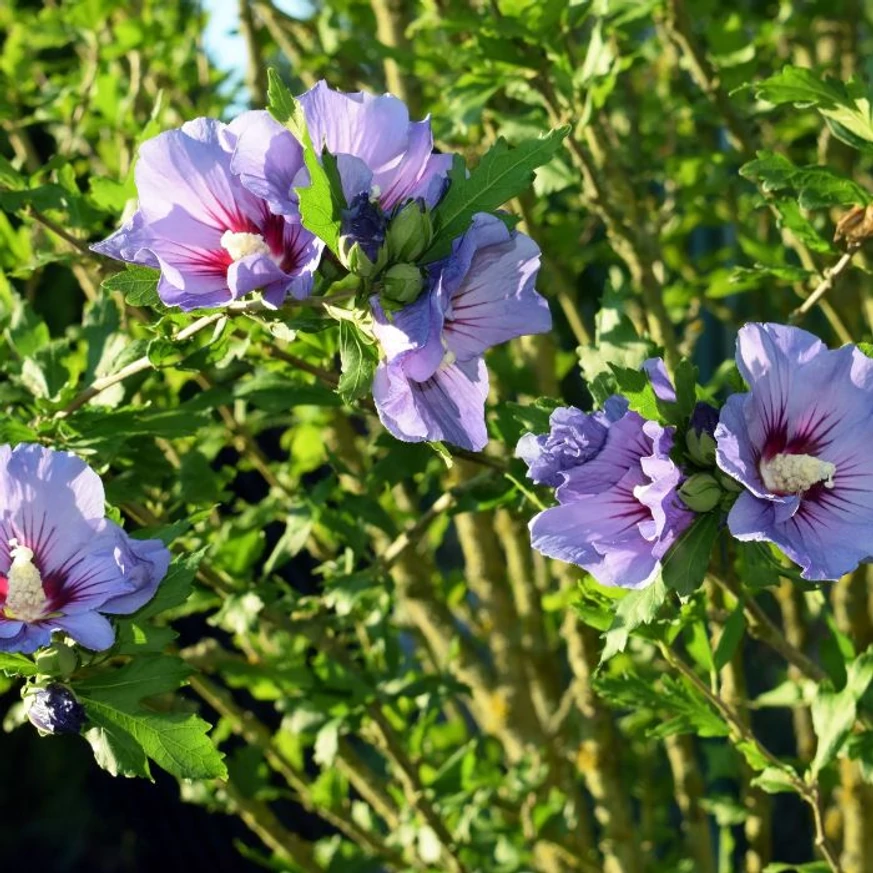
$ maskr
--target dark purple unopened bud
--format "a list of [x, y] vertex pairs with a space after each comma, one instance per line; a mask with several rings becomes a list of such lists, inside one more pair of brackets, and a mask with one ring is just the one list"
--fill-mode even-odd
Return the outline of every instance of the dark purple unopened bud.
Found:
[[698, 435], [705, 433], [711, 436], [713, 435], [719, 420], [719, 412], [716, 408], [705, 402], [698, 402], [695, 406], [690, 421], [690, 426]]
[[86, 719], [85, 709], [78, 701], [70, 689], [62, 685], [55, 683], [38, 690], [27, 697], [28, 705], [27, 716], [31, 723], [42, 732], [53, 734], [79, 734]]
[[715, 455], [716, 445], [714, 437], [714, 433], [719, 420], [719, 411], [706, 402], [698, 402], [693, 411], [686, 436], [686, 443], [689, 454], [694, 461], [703, 466], [712, 466], [715, 462]]
[[342, 214], [341, 236], [347, 238], [350, 243], [357, 243], [371, 261], [375, 261], [378, 255], [379, 250], [385, 240], [387, 225], [387, 218], [377, 203], [373, 202], [367, 193], [361, 192], [353, 198], [348, 207]]

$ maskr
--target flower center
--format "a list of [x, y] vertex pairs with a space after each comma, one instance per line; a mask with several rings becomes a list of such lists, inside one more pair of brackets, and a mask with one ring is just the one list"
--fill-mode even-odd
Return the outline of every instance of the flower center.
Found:
[[765, 486], [770, 492], [783, 494], [804, 492], [816, 484], [823, 483], [826, 488], [833, 488], [836, 467], [833, 463], [821, 460], [811, 455], [780, 453], [761, 463], [760, 472]]
[[9, 542], [12, 563], [7, 574], [8, 589], [5, 604], [5, 611], [8, 617], [29, 623], [37, 621], [45, 615], [47, 602], [40, 573], [32, 561], [34, 552], [27, 547], [19, 544], [16, 538], [11, 538]]
[[442, 361], [440, 362], [439, 369], [444, 369], [453, 365], [457, 359], [456, 354], [449, 348], [447, 339], [444, 333], [440, 337], [441, 344], [444, 350], [444, 355]]
[[228, 230], [223, 233], [220, 242], [221, 246], [229, 253], [234, 262], [238, 261], [248, 255], [257, 254], [272, 255], [271, 249], [260, 234], [245, 232], [235, 232]]

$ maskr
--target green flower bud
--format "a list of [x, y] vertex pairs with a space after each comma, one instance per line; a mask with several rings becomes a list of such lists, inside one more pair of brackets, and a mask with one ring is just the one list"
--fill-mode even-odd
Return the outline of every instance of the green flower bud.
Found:
[[62, 642], [57, 641], [47, 648], [41, 651], [36, 655], [35, 660], [39, 673], [51, 676], [69, 677], [75, 670], [78, 663], [78, 657], [73, 648]]
[[354, 243], [346, 248], [341, 239], [340, 252], [340, 260], [349, 272], [367, 279], [374, 277], [383, 269], [388, 260], [386, 248], [384, 246], [379, 249], [375, 262], [369, 258], [359, 243]]
[[696, 512], [708, 512], [717, 506], [723, 494], [723, 490], [714, 476], [708, 473], [697, 473], [688, 478], [679, 489], [679, 495], [688, 508]]
[[381, 279], [381, 290], [380, 299], [387, 308], [397, 308], [411, 304], [419, 297], [424, 285], [424, 279], [420, 269], [412, 264], [404, 263], [393, 265], [386, 270]]
[[402, 207], [390, 222], [386, 237], [389, 259], [393, 262], [415, 262], [429, 247], [433, 238], [433, 229], [429, 211], [421, 200], [413, 200]]
[[710, 466], [714, 465], [716, 456], [716, 442], [712, 435], [704, 431], [696, 432], [693, 428], [689, 428], [686, 434], [686, 444], [690, 458], [696, 463], [702, 466]]
[[719, 470], [715, 474], [720, 485], [726, 491], [738, 493], [743, 490], [743, 486], [733, 478], [727, 474]]

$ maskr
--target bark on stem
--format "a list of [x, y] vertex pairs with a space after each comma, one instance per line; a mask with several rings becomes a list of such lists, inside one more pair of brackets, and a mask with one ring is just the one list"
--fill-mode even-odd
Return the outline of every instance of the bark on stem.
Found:
[[[641, 873], [644, 869], [626, 788], [627, 783], [621, 776], [621, 752], [611, 712], [596, 696], [590, 683], [598, 663], [599, 641], [595, 630], [579, 622], [572, 610], [568, 610], [560, 633], [566, 641], [568, 659], [574, 675], [574, 689], [576, 704], [587, 733], [578, 752], [578, 763], [595, 803], [595, 815], [603, 833], [600, 848], [604, 855], [604, 873]], [[559, 572], [565, 585], [575, 584], [569, 568], [560, 567]]]
[[695, 873], [716, 873], [715, 855], [707, 816], [699, 802], [705, 795], [705, 786], [696, 758], [696, 751], [692, 737], [685, 735], [673, 735], [665, 738], [665, 748], [674, 783], [674, 795], [683, 817], [683, 827], [690, 856], [693, 860]]

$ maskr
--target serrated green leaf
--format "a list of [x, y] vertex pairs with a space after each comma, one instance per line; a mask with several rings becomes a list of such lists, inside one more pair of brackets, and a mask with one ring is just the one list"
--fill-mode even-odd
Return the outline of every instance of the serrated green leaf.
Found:
[[163, 305], [158, 297], [157, 286], [160, 275], [160, 271], [149, 267], [128, 265], [126, 269], [111, 276], [104, 280], [101, 287], [107, 291], [116, 291], [122, 294], [126, 302], [131, 306], [152, 307], [159, 307]]
[[656, 421], [660, 420], [661, 416], [657, 398], [648, 375], [645, 371], [625, 368], [610, 364], [614, 379], [619, 392], [628, 400], [630, 409], [636, 412], [645, 419]]
[[96, 764], [114, 776], [136, 777], [152, 779], [148, 759], [141, 746], [132, 735], [109, 721], [100, 724], [94, 723], [82, 734], [92, 748]]
[[789, 103], [801, 106], [814, 106], [820, 113], [836, 137], [851, 146], [867, 153], [873, 152], [873, 116], [869, 97], [863, 85], [857, 82], [844, 83], [831, 79], [823, 79], [808, 69], [786, 65], [781, 72], [755, 85], [755, 92], [758, 97], [776, 105]]
[[703, 581], [709, 565], [711, 555], [721, 527], [720, 513], [711, 512], [699, 516], [682, 535], [662, 560], [661, 577], [668, 589], [674, 590], [682, 597], [688, 596], [698, 589]]
[[857, 705], [873, 678], [873, 651], [867, 650], [847, 665], [847, 681], [842, 691], [836, 693], [829, 682], [822, 683], [811, 706], [812, 722], [818, 741], [815, 757], [810, 766], [810, 773], [814, 778], [832, 761], [836, 758], [850, 734], [857, 716]]
[[796, 191], [800, 208], [813, 209], [831, 206], [867, 205], [872, 201], [870, 193], [853, 181], [842, 177], [828, 168], [816, 166], [796, 167], [786, 156], [766, 151], [759, 151], [756, 159], [747, 163], [740, 168], [740, 175], [758, 183], [764, 192], [773, 192], [789, 189]]
[[376, 347], [364, 337], [359, 328], [350, 321], [344, 320], [339, 323], [339, 345], [341, 365], [341, 375], [336, 391], [345, 403], [350, 403], [370, 391], [378, 360]]
[[654, 619], [667, 596], [667, 588], [662, 579], [658, 578], [647, 587], [629, 592], [618, 604], [612, 624], [604, 636], [605, 644], [600, 663], [604, 663], [617, 653], [624, 651], [631, 632], [642, 625], [648, 624]]
[[152, 713], [141, 710], [129, 712], [103, 701], [80, 696], [90, 721], [104, 731], [103, 738], [111, 737], [114, 753], [123, 747], [126, 764], [134, 754], [132, 743], [141, 748], [145, 755], [169, 773], [179, 778], [194, 779], [226, 778], [227, 773], [222, 756], [207, 734], [210, 728], [207, 722], [192, 714], [180, 713]]
[[467, 174], [463, 159], [456, 155], [449, 173], [449, 189], [432, 213], [434, 225], [434, 240], [424, 258], [425, 262], [435, 261], [450, 252], [452, 241], [467, 231], [474, 213], [492, 212], [528, 188], [534, 180], [534, 171], [551, 160], [561, 147], [563, 140], [569, 132], [569, 126], [554, 129], [547, 134], [536, 139], [528, 139], [512, 147], [501, 137], [481, 159], [477, 166]]
[[268, 69], [268, 109], [273, 116], [288, 129], [301, 145], [305, 165], [309, 175], [309, 186], [295, 188], [297, 195], [303, 225], [325, 243], [332, 252], [338, 254], [343, 212], [347, 204], [341, 187], [334, 156], [325, 150], [322, 143], [314, 144], [311, 139], [302, 105], [294, 98], [273, 69]]

